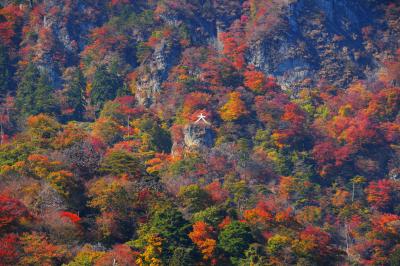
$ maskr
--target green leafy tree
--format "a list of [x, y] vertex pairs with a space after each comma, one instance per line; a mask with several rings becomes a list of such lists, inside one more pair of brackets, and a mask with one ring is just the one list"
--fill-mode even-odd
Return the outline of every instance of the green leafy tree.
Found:
[[167, 207], [159, 210], [155, 212], [154, 216], [151, 222], [151, 231], [158, 234], [170, 244], [170, 251], [174, 250], [175, 247], [180, 246], [184, 246], [190, 243], [188, 236], [190, 229], [190, 224], [184, 218], [181, 212], [180, 212], [174, 207]]
[[150, 150], [165, 152], [170, 152], [172, 145], [171, 137], [168, 131], [160, 126], [154, 118], [150, 117], [144, 117], [134, 123], [140, 130], [142, 139], [147, 139], [148, 145]]
[[397, 247], [394, 251], [393, 250], [389, 258], [390, 262], [390, 265], [393, 266], [400, 266], [400, 248]]
[[[168, 203], [163, 204], [165, 205], [157, 208], [154, 212], [149, 222], [141, 226], [138, 231], [138, 239], [129, 242], [128, 244], [138, 249], [144, 250], [144, 254], [148, 254], [150, 250], [154, 250], [154, 248], [149, 249], [149, 240], [154, 239], [162, 240], [162, 258], [161, 256], [162, 265], [168, 265], [173, 262], [173, 265], [183, 265], [178, 262], [181, 261], [190, 261], [190, 256], [194, 255], [191, 251], [194, 247], [188, 235], [191, 229], [190, 223], [184, 219], [182, 214], [177, 208], [172, 206]], [[161, 246], [160, 242], [157, 246]], [[191, 265], [190, 263], [184, 265]]]
[[254, 243], [250, 245], [250, 246], [245, 252], [245, 258], [240, 260], [240, 265], [243, 266], [259, 266], [268, 265], [268, 259], [265, 253], [265, 250], [263, 246], [259, 244], [254, 244]]
[[26, 160], [30, 153], [33, 153], [33, 151], [38, 148], [34, 144], [22, 141], [17, 139], [15, 141], [1, 145], [0, 148], [0, 167], [7, 165], [12, 165], [19, 161], [23, 161]]
[[179, 196], [188, 212], [193, 213], [200, 211], [206, 208], [207, 206], [211, 201], [211, 200], [207, 192], [200, 188], [197, 184], [193, 184], [185, 187], [182, 187]]
[[190, 248], [179, 247], [174, 250], [173, 254], [169, 263], [169, 266], [189, 266], [196, 265], [196, 262], [194, 254], [194, 250], [191, 248]]
[[219, 236], [218, 241], [218, 246], [229, 255], [232, 263], [237, 265], [239, 258], [243, 257], [244, 253], [248, 248], [253, 239], [250, 229], [246, 224], [237, 221], [233, 221], [222, 230]]
[[140, 170], [142, 169], [139, 161], [137, 157], [136, 157], [131, 153], [124, 151], [113, 151], [106, 156], [102, 162], [100, 166], [100, 171], [104, 174], [108, 174], [119, 175], [125, 173], [130, 175], [135, 176], [141, 175], [142, 171]]
[[198, 222], [196, 221], [201, 221], [211, 225], [216, 228], [226, 216], [227, 214], [225, 209], [219, 206], [212, 206], [198, 212], [193, 215], [193, 221]]

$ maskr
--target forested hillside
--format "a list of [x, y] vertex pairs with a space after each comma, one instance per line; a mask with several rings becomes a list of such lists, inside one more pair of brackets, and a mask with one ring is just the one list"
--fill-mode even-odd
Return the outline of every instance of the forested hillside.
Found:
[[400, 2], [381, 0], [0, 0], [0, 266], [19, 265], [109, 266], [136, 265], [144, 266], [237, 265], [243, 266], [288, 265], [400, 265]]

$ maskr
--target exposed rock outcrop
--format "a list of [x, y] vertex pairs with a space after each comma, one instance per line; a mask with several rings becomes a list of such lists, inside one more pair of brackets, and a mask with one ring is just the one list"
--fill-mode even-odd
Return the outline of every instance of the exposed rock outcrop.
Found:
[[168, 72], [178, 58], [180, 50], [178, 46], [166, 41], [162, 41], [154, 50], [154, 51], [148, 60], [145, 61], [139, 68], [138, 73], [138, 77], [136, 81], [136, 89], [135, 96], [139, 104], [147, 107], [154, 103], [161, 89], [161, 83], [165, 80], [168, 75]]
[[[316, 0], [298, 0], [291, 3], [283, 10], [281, 23], [264, 38], [250, 44], [247, 60], [252, 64], [267, 74], [276, 76], [281, 85], [285, 88], [300, 88], [304, 80], [310, 79], [316, 82], [323, 80], [331, 84], [344, 88], [353, 81], [357, 79], [364, 79], [370, 74], [371, 70], [379, 68], [380, 54], [370, 47], [363, 31], [370, 25], [379, 25], [381, 17], [384, 13], [380, 6], [384, 1]], [[395, 48], [399, 43], [398, 38], [394, 38], [398, 41], [387, 43]], [[375, 33], [375, 38], [380, 38], [379, 34]], [[385, 38], [392, 40], [394, 36]]]
[[208, 148], [213, 146], [214, 142], [214, 133], [210, 126], [204, 123], [192, 123], [185, 126], [183, 131], [184, 135], [184, 142], [186, 147], [191, 148]]

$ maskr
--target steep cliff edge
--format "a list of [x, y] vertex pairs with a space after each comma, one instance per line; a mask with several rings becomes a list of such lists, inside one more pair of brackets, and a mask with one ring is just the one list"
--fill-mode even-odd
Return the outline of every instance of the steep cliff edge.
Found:
[[[248, 61], [264, 72], [276, 76], [282, 86], [287, 88], [303, 86], [305, 81], [310, 78], [313, 82], [324, 81], [336, 86], [345, 87], [355, 79], [364, 79], [379, 69], [382, 60], [384, 60], [386, 55], [382, 48], [393, 51], [399, 46], [398, 30], [392, 29], [390, 25], [394, 24], [389, 20], [397, 18], [393, 17], [386, 21], [382, 20], [385, 13], [385, 1], [359, 1], [337, 0], [299, 0], [288, 4], [282, 12], [281, 21], [274, 30], [263, 39], [250, 44], [250, 48], [247, 57]], [[377, 42], [382, 47], [376, 47]]]
[[[304, 87], [312, 87], [322, 83], [345, 89], [348, 85], [357, 80], [373, 78], [381, 68], [382, 64], [399, 46], [400, 35], [398, 10], [392, 9], [388, 1], [310, 0], [282, 1], [271, 1], [262, 17], [257, 19], [263, 21], [253, 27], [250, 22], [242, 28], [246, 46], [245, 57], [246, 63], [263, 72], [268, 76], [274, 76], [283, 88], [295, 91]], [[221, 54], [224, 48], [221, 39], [221, 33], [232, 31], [232, 24], [253, 17], [251, 4], [240, 1], [217, 1], [210, 6], [204, 6], [190, 16], [183, 14], [183, 9], [177, 7], [165, 13], [162, 19], [166, 24], [184, 26], [189, 29], [189, 38], [193, 47], [212, 46]], [[157, 101], [156, 97], [162, 89], [161, 85], [186, 48], [175, 44], [174, 49], [155, 49], [152, 59], [142, 64], [140, 74], [144, 68], [148, 70], [137, 84], [139, 91], [137, 95], [139, 102], [148, 106]], [[156, 58], [162, 58], [163, 64], [161, 68], [154, 67]]]
[[223, 57], [224, 46], [221, 40], [224, 33], [231, 32], [234, 24], [245, 24], [242, 29], [246, 65], [254, 65], [256, 69], [275, 77], [284, 88], [295, 90], [302, 87], [312, 87], [321, 82], [344, 88], [354, 81], [373, 77], [383, 62], [399, 48], [400, 28], [398, 7], [389, 1], [367, 0], [278, 0], [264, 1], [222, 0], [172, 1], [142, 1], [136, 5], [128, 1], [110, 1], [51, 0], [45, 1], [0, 1], [1, 6], [12, 4], [22, 10], [22, 17], [14, 22], [13, 46], [20, 50], [14, 57], [20, 71], [29, 62], [35, 63], [41, 71], [48, 73], [53, 89], [63, 87], [62, 74], [67, 67], [80, 65], [90, 82], [97, 66], [104, 65], [126, 80], [129, 73], [135, 71], [135, 96], [140, 104], [148, 107], [155, 103], [174, 66], [178, 64], [184, 50], [196, 47], [212, 48]]

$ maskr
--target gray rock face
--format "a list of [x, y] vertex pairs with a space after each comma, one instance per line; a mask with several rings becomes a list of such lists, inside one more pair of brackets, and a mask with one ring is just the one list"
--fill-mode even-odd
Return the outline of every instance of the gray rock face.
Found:
[[[44, 43], [49, 42], [46, 38], [38, 38], [35, 45], [34, 55], [36, 59], [35, 63], [40, 72], [48, 74], [52, 88], [61, 88], [63, 82], [61, 76], [64, 68], [77, 63], [79, 59], [79, 53], [83, 48], [87, 44], [88, 40], [85, 36], [104, 19], [102, 15], [98, 15], [98, 21], [87, 18], [84, 13], [87, 7], [85, 1], [81, 1], [77, 0], [73, 1], [57, 0], [43, 1], [42, 5], [45, 13], [42, 18], [40, 27], [36, 28], [37, 33], [41, 30], [46, 30], [50, 32], [52, 46], [48, 49]], [[63, 60], [55, 59], [54, 55], [57, 53], [65, 58]], [[30, 8], [29, 4], [24, 4]]]
[[[247, 61], [268, 75], [276, 76], [281, 85], [285, 88], [300, 88], [304, 79], [311, 79], [316, 82], [320, 80], [325, 80], [334, 85], [344, 88], [353, 81], [357, 79], [365, 79], [372, 69], [378, 69], [379, 54], [375, 53], [368, 48], [362, 32], [363, 28], [370, 25], [379, 25], [379, 20], [383, 13], [379, 8], [380, 1], [372, 0], [363, 1], [358, 0], [299, 0], [291, 2], [282, 12], [283, 23], [260, 40], [255, 41], [249, 44], [250, 48], [247, 57]], [[394, 47], [399, 44], [398, 40]]]
[[49, 211], [62, 210], [66, 208], [65, 203], [64, 201], [59, 194], [52, 187], [47, 184], [44, 184], [42, 188], [33, 205], [34, 209], [39, 212], [44, 213]]
[[[159, 17], [165, 24], [176, 27], [184, 25], [190, 36], [191, 42], [195, 45], [211, 45], [220, 50], [223, 48], [219, 38], [220, 33], [227, 30], [232, 22], [236, 19], [240, 18], [242, 1], [236, 0], [218, 0], [214, 1], [201, 1], [196, 4], [194, 2], [191, 11], [186, 10], [180, 11], [180, 7], [176, 7], [168, 10]], [[181, 49], [178, 39], [175, 43], [161, 42], [155, 49], [151, 56], [141, 64], [139, 68], [135, 96], [139, 104], [148, 107], [157, 101], [157, 97], [161, 89], [163, 81], [165, 81], [171, 68], [179, 60]]]
[[161, 84], [167, 77], [169, 70], [178, 58], [179, 52], [179, 48], [163, 40], [155, 49], [153, 53], [150, 58], [143, 63], [139, 68], [139, 74], [138, 78], [136, 82], [136, 91], [135, 96], [139, 104], [148, 107], [156, 101], [156, 98], [161, 89]]
[[199, 123], [197, 124], [189, 124], [184, 127], [184, 142], [186, 147], [191, 148], [199, 148], [212, 147], [214, 143], [214, 133], [211, 128], [211, 127], [203, 123]]
[[[277, 12], [280, 22], [275, 28], [273, 24], [264, 29], [264, 36], [250, 40], [246, 57], [247, 62], [266, 74], [275, 76], [284, 89], [295, 89], [302, 88], [306, 83], [308, 87], [316, 85], [320, 80], [344, 89], [354, 81], [360, 79], [365, 79], [380, 68], [380, 62], [384, 56], [378, 53], [380, 47], [371, 47], [371, 43], [385, 42], [385, 47], [398, 47], [400, 38], [393, 31], [389, 34], [380, 36], [375, 31], [374, 36], [377, 40], [368, 43], [363, 33], [364, 28], [373, 25], [377, 27], [377, 31], [386, 27], [381, 20], [385, 13], [380, 5], [390, 0], [277, 0], [281, 5]], [[223, 48], [219, 38], [220, 33], [226, 31], [233, 22], [246, 12], [241, 6], [241, 1], [218, 0], [213, 2], [213, 8], [214, 16], [207, 17], [203, 14], [198, 14], [195, 18], [185, 19], [177, 13], [163, 19], [172, 25], [177, 25], [181, 22], [188, 26], [192, 35], [193, 42], [200, 44], [205, 41], [219, 50]], [[153, 73], [149, 79], [145, 78], [141, 87], [147, 91], [147, 97], [141, 96], [139, 100], [151, 99], [151, 95], [160, 89], [161, 78]], [[170, 65], [170, 60], [164, 60], [165, 64]]]
[[159, 75], [158, 75], [157, 71], [153, 71], [152, 70], [144, 72], [143, 72], [136, 82], [136, 90], [135, 97], [139, 105], [145, 106], [147, 107], [151, 105], [155, 100], [157, 93], [159, 93], [161, 84], [161, 80]]

